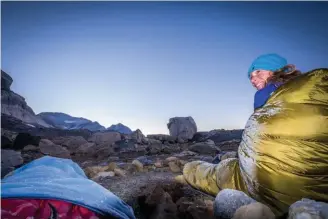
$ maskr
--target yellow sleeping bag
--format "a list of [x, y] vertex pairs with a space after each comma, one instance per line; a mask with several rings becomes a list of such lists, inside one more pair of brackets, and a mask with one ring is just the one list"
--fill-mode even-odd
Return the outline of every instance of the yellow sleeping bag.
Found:
[[216, 164], [211, 164], [199, 161], [190, 162], [185, 165], [183, 172], [184, 177], [190, 185], [206, 193], [215, 195], [221, 190], [227, 188], [241, 190], [256, 200], [270, 206], [277, 216], [287, 212], [290, 205], [302, 198], [307, 198], [328, 202], [328, 69], [317, 69], [300, 76], [279, 87], [262, 108], [256, 110], [249, 119], [246, 125], [238, 151], [238, 159], [229, 159]]

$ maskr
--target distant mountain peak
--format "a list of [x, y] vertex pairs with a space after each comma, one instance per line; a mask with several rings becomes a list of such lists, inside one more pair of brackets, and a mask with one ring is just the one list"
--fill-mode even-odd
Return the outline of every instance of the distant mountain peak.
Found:
[[63, 129], [70, 129], [68, 130], [75, 129], [86, 129], [92, 131], [103, 131], [107, 129], [103, 126], [102, 126], [97, 122], [93, 122], [90, 120], [80, 117], [74, 117], [64, 113], [58, 112], [43, 112], [36, 115], [40, 117], [49, 124], [50, 124], [55, 127]]
[[128, 127], [124, 125], [121, 123], [116, 123], [118, 124], [114, 124], [107, 128], [108, 131], [115, 131], [119, 132], [123, 134], [131, 134], [132, 132], [132, 130]]
[[74, 117], [70, 115], [64, 113], [58, 112], [42, 112], [37, 115], [37, 116], [50, 125], [57, 128], [64, 129], [72, 130], [79, 129], [86, 129], [92, 131], [113, 131], [118, 132], [124, 134], [131, 134], [132, 130], [128, 127], [120, 123], [115, 124], [106, 129], [105, 127], [101, 125], [96, 121], [92, 121], [85, 118], [79, 117]]

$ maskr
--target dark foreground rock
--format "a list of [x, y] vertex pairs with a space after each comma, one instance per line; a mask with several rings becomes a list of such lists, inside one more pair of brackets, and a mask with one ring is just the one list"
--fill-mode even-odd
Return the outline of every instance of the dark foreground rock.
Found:
[[237, 139], [237, 140], [241, 140], [243, 131], [243, 129], [231, 130], [217, 129], [219, 130], [214, 130], [207, 132], [199, 132], [195, 133], [194, 137], [193, 137], [192, 141], [201, 142], [205, 141], [209, 139], [215, 142], [215, 144], [218, 144], [222, 142], [229, 141]]
[[21, 152], [19, 152], [12, 150], [1, 149], [1, 177], [3, 177], [7, 174], [12, 171], [17, 167], [18, 167], [23, 164], [23, 159], [21, 155]]
[[328, 218], [328, 204], [323, 202], [317, 202], [313, 200], [305, 198], [301, 200], [296, 202], [290, 206], [289, 211], [288, 219], [300, 219], [298, 218], [304, 219], [302, 218], [309, 219], [324, 219]]

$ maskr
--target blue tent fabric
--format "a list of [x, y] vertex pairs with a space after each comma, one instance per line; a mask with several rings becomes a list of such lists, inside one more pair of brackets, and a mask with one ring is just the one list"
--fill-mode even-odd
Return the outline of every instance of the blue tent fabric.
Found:
[[111, 216], [115, 218], [130, 219], [134, 219], [135, 217], [132, 208], [122, 200], [111, 192], [95, 182], [87, 178], [83, 170], [75, 163], [72, 160], [45, 156], [29, 163], [15, 170], [13, 174], [3, 179], [1, 183], [1, 198], [26, 198], [45, 199], [62, 200], [85, 207], [102, 215]]

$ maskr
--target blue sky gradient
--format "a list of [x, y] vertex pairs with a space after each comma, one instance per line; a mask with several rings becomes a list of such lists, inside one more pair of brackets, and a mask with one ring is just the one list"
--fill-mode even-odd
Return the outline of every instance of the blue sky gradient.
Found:
[[12, 89], [26, 98], [27, 102], [36, 113], [45, 112], [62, 112], [96, 121], [107, 127], [120, 122], [134, 129], [140, 128], [145, 134], [158, 133], [168, 133], [166, 125], [170, 117], [179, 116], [193, 116], [200, 131], [223, 128], [227, 129], [244, 128], [247, 120], [253, 111], [253, 98], [255, 90], [248, 81], [247, 70], [254, 58], [262, 53], [276, 52], [285, 57], [303, 71], [321, 67], [328, 67], [328, 2], [1, 2], [1, 68], [14, 78]]

